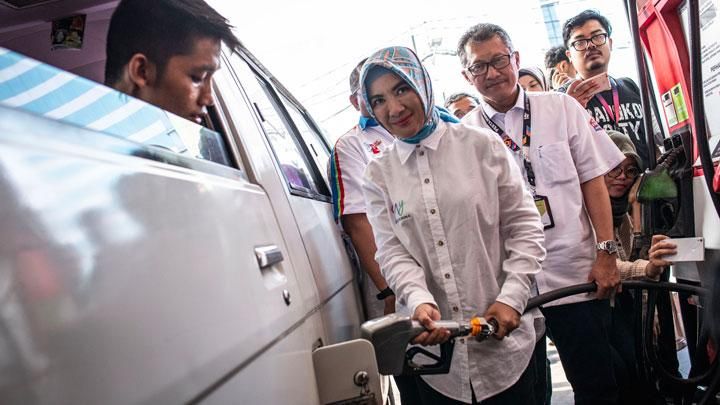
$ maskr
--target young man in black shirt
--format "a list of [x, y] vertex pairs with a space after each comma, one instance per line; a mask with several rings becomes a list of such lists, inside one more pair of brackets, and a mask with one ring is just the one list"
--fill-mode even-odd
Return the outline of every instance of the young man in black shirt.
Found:
[[599, 125], [606, 130], [613, 129], [627, 134], [635, 145], [644, 167], [648, 167], [649, 157], [643, 119], [644, 119], [639, 88], [631, 78], [610, 78], [611, 89], [597, 92], [601, 87], [595, 81], [584, 81], [600, 74], [607, 74], [612, 48], [612, 28], [608, 20], [596, 11], [586, 10], [566, 21], [563, 28], [563, 39], [568, 48], [567, 54], [581, 79], [568, 84], [557, 90], [564, 91], [583, 105]]

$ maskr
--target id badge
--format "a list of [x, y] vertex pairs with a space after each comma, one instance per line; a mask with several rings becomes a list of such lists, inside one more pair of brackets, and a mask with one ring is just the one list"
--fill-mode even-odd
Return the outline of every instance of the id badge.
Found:
[[554, 221], [548, 199], [546, 196], [536, 195], [534, 199], [535, 204], [541, 217], [541, 219], [544, 229], [549, 229], [554, 227]]

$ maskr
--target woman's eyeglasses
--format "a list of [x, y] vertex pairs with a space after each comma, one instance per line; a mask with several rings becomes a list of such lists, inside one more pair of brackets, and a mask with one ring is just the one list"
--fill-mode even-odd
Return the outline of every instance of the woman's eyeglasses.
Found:
[[473, 77], [477, 77], [486, 74], [490, 66], [497, 70], [502, 69], [506, 67], [510, 64], [511, 57], [515, 52], [505, 55], [501, 55], [494, 57], [491, 61], [487, 62], [479, 62], [472, 65], [466, 68], [466, 69]]
[[625, 168], [618, 166], [607, 173], [610, 178], [616, 178], [620, 176], [620, 174], [624, 172], [626, 178], [633, 180], [637, 178], [641, 173], [639, 168], [635, 166], [630, 166]]
[[587, 49], [590, 43], [594, 44], [595, 46], [599, 46], [603, 45], [607, 42], [608, 34], [606, 33], [601, 33], [595, 35], [588, 39], [580, 39], [575, 41], [570, 44], [575, 50], [579, 51], [583, 51]]

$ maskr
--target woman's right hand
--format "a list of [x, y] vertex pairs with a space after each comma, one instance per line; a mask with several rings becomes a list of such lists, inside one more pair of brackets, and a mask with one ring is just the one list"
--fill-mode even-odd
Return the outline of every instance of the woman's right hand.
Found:
[[435, 345], [443, 343], [449, 339], [450, 333], [447, 329], [436, 327], [434, 321], [441, 319], [441, 315], [438, 309], [433, 305], [424, 302], [417, 307], [413, 315], [412, 319], [419, 321], [426, 330], [417, 336], [412, 341], [413, 344], [419, 344], [424, 346]]
[[664, 240], [669, 239], [667, 235], [653, 235], [651, 245], [649, 251], [649, 263], [646, 269], [646, 275], [651, 278], [657, 278], [662, 272], [663, 268], [674, 263], [663, 259], [663, 257], [677, 253], [677, 246], [673, 243]]

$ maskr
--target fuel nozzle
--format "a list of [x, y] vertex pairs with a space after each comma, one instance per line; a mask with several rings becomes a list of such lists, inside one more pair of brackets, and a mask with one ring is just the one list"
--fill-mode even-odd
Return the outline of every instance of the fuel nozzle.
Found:
[[498, 322], [494, 319], [487, 320], [482, 317], [475, 317], [470, 320], [471, 331], [470, 335], [475, 337], [475, 341], [482, 341], [486, 339], [490, 336], [495, 334], [498, 329]]
[[[475, 317], [467, 322], [445, 321], [435, 321], [435, 327], [444, 328], [450, 331], [450, 340], [440, 345], [440, 356], [430, 352], [418, 346], [408, 347], [411, 341], [426, 329], [423, 326], [409, 317], [404, 317], [393, 314], [365, 322], [361, 327], [362, 337], [370, 341], [374, 347], [379, 370], [383, 375], [402, 375], [441, 374], [449, 372], [452, 358], [452, 354], [456, 338], [472, 336], [479, 342], [496, 333], [498, 325], [494, 319], [488, 320], [482, 317]], [[415, 356], [420, 354], [424, 357], [435, 361], [435, 363], [426, 363], [420, 364], [414, 361]]]

